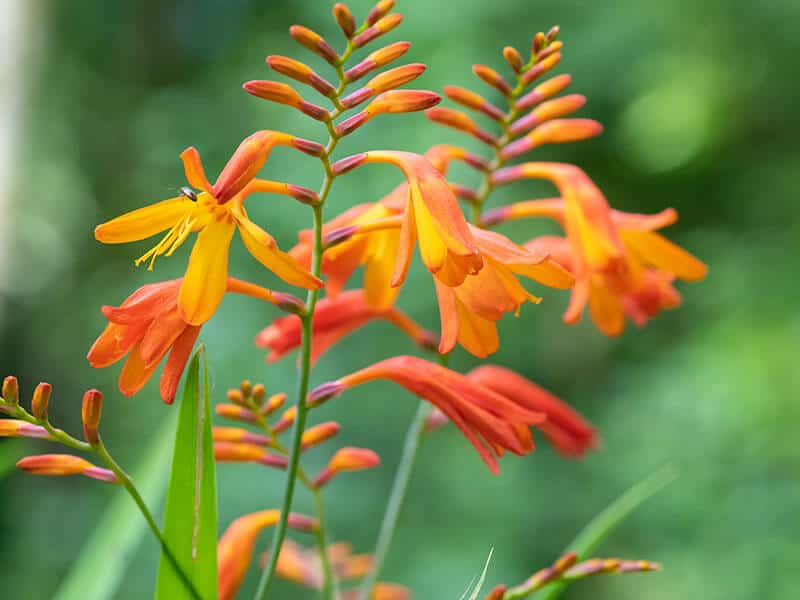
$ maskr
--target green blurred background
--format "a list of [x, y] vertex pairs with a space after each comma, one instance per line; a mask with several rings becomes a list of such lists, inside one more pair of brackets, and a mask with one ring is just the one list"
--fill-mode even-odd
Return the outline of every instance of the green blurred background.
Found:
[[[441, 3], [400, 1], [406, 21], [384, 39], [412, 41], [406, 60], [426, 62], [430, 69], [413, 87], [437, 90], [449, 82], [491, 93], [469, 72], [474, 61], [504, 68], [499, 50], [508, 43], [527, 50], [532, 34], [560, 23], [566, 48], [560, 69], [575, 76], [570, 90], [590, 97], [582, 113], [606, 124], [604, 136], [581, 144], [543, 149], [536, 157], [574, 162], [589, 171], [616, 208], [645, 212], [675, 206], [682, 218], [667, 234], [709, 262], [711, 275], [699, 285], [681, 285], [685, 306], [617, 339], [605, 339], [588, 323], [566, 328], [560, 320], [568, 294], [546, 289], [545, 302], [501, 323], [502, 348], [491, 361], [513, 367], [560, 394], [599, 426], [603, 447], [580, 462], [564, 462], [543, 442], [532, 456], [505, 458], [500, 477], [493, 477], [454, 428], [442, 429], [425, 442], [384, 577], [410, 585], [418, 598], [458, 598], [495, 547], [488, 583], [516, 583], [552, 560], [588, 520], [627, 487], [668, 462], [680, 469], [680, 479], [644, 506], [604, 544], [599, 554], [659, 560], [666, 568], [658, 575], [601, 578], [576, 584], [566, 594], [572, 599], [791, 598], [800, 585], [800, 462], [797, 348], [800, 320], [790, 298], [797, 294], [799, 160], [796, 61], [800, 47], [793, 23], [800, 19], [797, 0], [628, 2], [453, 0]], [[125, 466], [139, 463], [173, 409], [159, 402], [155, 381], [134, 398], [125, 399], [114, 390], [119, 367], [93, 371], [83, 356], [103, 325], [100, 304], [117, 304], [137, 285], [180, 275], [189, 247], [148, 272], [131, 264], [148, 244], [103, 247], [92, 239], [93, 225], [135, 207], [171, 196], [184, 179], [178, 155], [187, 145], [196, 145], [213, 177], [242, 138], [258, 128], [277, 128], [322, 141], [321, 126], [291, 109], [252, 99], [239, 88], [246, 79], [272, 78], [263, 58], [271, 53], [295, 56], [328, 73], [322, 62], [292, 41], [286, 30], [293, 22], [311, 26], [341, 48], [328, 1], [170, 0], [55, 2], [18, 0], [5, 6], [18, 19], [6, 38], [5, 93], [7, 154], [0, 262], [0, 374], [18, 374], [26, 397], [40, 379], [53, 383], [52, 419], [77, 434], [81, 392], [92, 385], [107, 391], [104, 439]], [[0, 575], [4, 598], [53, 598], [116, 490], [88, 480], [35, 478], [10, 471], [13, 461], [46, 445], [14, 439], [0, 443]], [[342, 421], [341, 443], [374, 447], [384, 459], [380, 469], [338, 479], [325, 494], [333, 538], [351, 540], [359, 552], [372, 547], [406, 426], [415, 411], [416, 399], [388, 384], [371, 384], [327, 404], [313, 419]], [[230, 297], [201, 334], [210, 354], [215, 399], [244, 378], [265, 382], [270, 391], [292, 390], [294, 358], [267, 367], [250, 340], [275, 314], [247, 299]], [[436, 142], [464, 143], [459, 134], [430, 124], [419, 114], [378, 118], [341, 143], [337, 156], [364, 149], [393, 148], [420, 152]], [[242, 513], [278, 505], [284, 476], [252, 466], [226, 465], [220, 470], [220, 528]], [[385, 325], [372, 324], [320, 360], [311, 382], [319, 383], [380, 358], [417, 351]], [[380, 196], [400, 180], [391, 168], [367, 167], [336, 181], [328, 214]], [[250, 200], [250, 212], [288, 248], [309, 220], [309, 210], [280, 197]], [[151, 595], [157, 558], [155, 543], [147, 536], [132, 556], [116, 598], [133, 599]], [[265, 170], [267, 177], [318, 187], [319, 163], [286, 149], [276, 149]], [[400, 305], [431, 328], [439, 326], [429, 277], [417, 269], [401, 295]], [[233, 274], [274, 283], [237, 242], [232, 253]], [[549, 186], [529, 182], [501, 189], [491, 204], [552, 194]], [[503, 230], [520, 242], [548, 227], [528, 222]], [[274, 589], [276, 598], [312, 598], [312, 594], [285, 583]], [[312, 471], [323, 463], [332, 446], [307, 456]], [[459, 349], [451, 365], [466, 370], [475, 361]], [[370, 9], [370, 0], [349, 2], [359, 20]], [[252, 572], [239, 597], [248, 598], [256, 582]], [[309, 509], [309, 497], [300, 492], [297, 509]]]

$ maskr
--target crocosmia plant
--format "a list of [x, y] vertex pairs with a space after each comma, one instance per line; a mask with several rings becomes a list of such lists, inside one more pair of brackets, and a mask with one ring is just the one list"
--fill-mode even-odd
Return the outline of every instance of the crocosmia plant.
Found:
[[[118, 392], [136, 396], [161, 365], [159, 395], [176, 415], [173, 458], [163, 525], [153, 516], [136, 484], [110, 453], [101, 434], [102, 392], [92, 389], [82, 398], [82, 436], [71, 436], [48, 420], [51, 385], [39, 383], [28, 406], [21, 404], [17, 378], [6, 376], [2, 388], [0, 436], [40, 438], [62, 448], [61, 453], [26, 456], [16, 465], [28, 473], [51, 476], [80, 475], [125, 489], [160, 543], [160, 565], [153, 577], [157, 598], [234, 599], [248, 574], [259, 580], [255, 599], [273, 598], [276, 577], [316, 591], [324, 599], [396, 600], [433, 597], [381, 577], [418, 449], [429, 436], [463, 436], [462, 452], [474, 454], [473, 468], [499, 473], [509, 452], [536, 465], [535, 444], [544, 440], [566, 461], [601, 450], [601, 432], [556, 393], [491, 359], [503, 343], [497, 324], [561, 296], [567, 305], [562, 322], [571, 326], [587, 316], [601, 335], [619, 336], [629, 321], [638, 326], [681, 304], [678, 280], [699, 281], [707, 274], [704, 262], [668, 239], [665, 229], [679, 218], [671, 207], [651, 215], [619, 211], [580, 165], [541, 159], [539, 147], [583, 143], [603, 133], [602, 124], [580, 113], [587, 101], [559, 66], [564, 50], [558, 26], [532, 35], [529, 48], [502, 48], [503, 70], [475, 63], [473, 89], [448, 84], [440, 91], [407, 88], [429, 68], [422, 62], [403, 62], [414, 53], [409, 42], [388, 40], [404, 19], [391, 0], [380, 0], [362, 20], [340, 2], [332, 10], [341, 38], [328, 40], [303, 25], [291, 25], [288, 33], [299, 45], [297, 56], [266, 55], [275, 79], [246, 81], [239, 101], [285, 104], [286, 116], [245, 137], [222, 166], [206, 163], [194, 146], [176, 150], [186, 176], [171, 198], [161, 199], [96, 225], [93, 236], [102, 244], [125, 244], [133, 261], [149, 271], [153, 281], [100, 308], [107, 324], [87, 353], [90, 366], [118, 372]], [[355, 550], [340, 527], [324, 517], [323, 507], [359, 472], [381, 466], [374, 449], [350, 446], [335, 413], [351, 389], [382, 380], [396, 386], [396, 402], [418, 401], [374, 547]], [[646, 559], [595, 557], [594, 547], [626, 514], [671, 477], [660, 472], [622, 496], [549, 565], [534, 565], [515, 582], [493, 583], [491, 554], [462, 597], [491, 599], [554, 598], [572, 581], [601, 575], [657, 571], [661, 565]], [[198, 340], [228, 294], [238, 294], [273, 319], [240, 343], [241, 352], [265, 353], [268, 370], [251, 378], [270, 382], [270, 363], [296, 360], [296, 390], [275, 390], [247, 380], [220, 399], [209, 386], [205, 350]], [[238, 462], [283, 491], [280, 506], [266, 506], [249, 497], [250, 511], [217, 530], [216, 470]], [[377, 320], [387, 322], [406, 343], [406, 353], [372, 362], [367, 351], [347, 357], [351, 366], [328, 381], [315, 380], [312, 368], [340, 342]], [[427, 119], [442, 143], [412, 151], [396, 149], [387, 135], [379, 147], [340, 154], [339, 142], [390, 120]], [[291, 248], [270, 235], [270, 218], [253, 219], [247, 208], [265, 194], [280, 194], [307, 207], [308, 222]], [[336, 195], [336, 180], [379, 163], [395, 168], [400, 184], [373, 201], [355, 204]], [[409, 268], [417, 261], [429, 275], [424, 302], [439, 319], [435, 331], [420, 325], [401, 308]], [[269, 161], [276, 145], [307, 156], [320, 175], [315, 190], [286, 181]], [[486, 207], [496, 189], [535, 178], [551, 188], [547, 196]], [[274, 276], [278, 290], [239, 278], [232, 245], [240, 245]], [[507, 221], [520, 233], [535, 219], [551, 221], [552, 235], [504, 234]], [[313, 120], [319, 133], [312, 140], [291, 134], [292, 118]], [[469, 353], [481, 362], [466, 373], [449, 367], [453, 352]], [[297, 488], [305, 488], [313, 499], [313, 515], [292, 512]], [[184, 275], [159, 281], [159, 268], [164, 261], [186, 263]], [[303, 461], [306, 452], [327, 456], [324, 468], [313, 473]], [[303, 53], [314, 53], [328, 65], [321, 73], [301, 61]], [[468, 186], [450, 173], [454, 162], [475, 177]], [[458, 134], [474, 138], [483, 150], [473, 151], [456, 144]], [[323, 421], [307, 427], [311, 411], [318, 411]], [[264, 214], [283, 210], [277, 201]]]

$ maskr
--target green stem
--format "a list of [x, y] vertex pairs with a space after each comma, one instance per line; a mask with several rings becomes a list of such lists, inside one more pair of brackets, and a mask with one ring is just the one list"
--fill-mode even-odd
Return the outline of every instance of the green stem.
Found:
[[321, 597], [326, 600], [331, 600], [339, 598], [338, 583], [333, 571], [327, 549], [328, 545], [326, 537], [326, 529], [325, 525], [323, 503], [321, 490], [311, 487], [314, 501], [314, 510], [318, 525], [315, 535], [320, 557], [321, 566], [323, 575], [323, 585], [321, 591]]

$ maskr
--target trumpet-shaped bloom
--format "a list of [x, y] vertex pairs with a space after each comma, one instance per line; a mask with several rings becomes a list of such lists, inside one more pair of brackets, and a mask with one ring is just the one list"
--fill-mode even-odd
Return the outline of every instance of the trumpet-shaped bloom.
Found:
[[391, 151], [371, 151], [343, 159], [333, 165], [335, 171], [342, 172], [366, 163], [387, 163], [399, 167], [406, 176], [408, 187], [399, 236], [396, 260], [390, 282], [391, 287], [400, 286], [405, 280], [415, 245], [418, 239], [422, 259], [427, 269], [444, 284], [450, 286], [460, 285], [468, 275], [477, 273], [483, 265], [483, 260], [468, 228], [456, 198], [442, 174], [423, 156], [407, 152]]
[[596, 445], [597, 441], [596, 431], [585, 419], [556, 396], [524, 377], [508, 369], [493, 365], [482, 365], [469, 372], [467, 378], [498, 393], [531, 410], [544, 413], [548, 418], [545, 422], [537, 426], [543, 433], [558, 452], [568, 457], [580, 457], [587, 450]]
[[603, 195], [583, 171], [574, 166], [556, 163], [526, 163], [499, 171], [495, 176], [495, 183], [504, 183], [525, 177], [550, 179], [559, 189], [563, 197], [523, 202], [491, 211], [486, 216], [486, 224], [518, 218], [549, 217], [560, 223], [566, 232], [566, 240], [549, 236], [531, 241], [525, 245], [531, 251], [549, 253], [575, 275], [576, 282], [564, 320], [569, 323], [577, 322], [587, 303], [592, 318], [599, 329], [608, 335], [618, 335], [623, 331], [625, 314], [641, 325], [662, 309], [676, 307], [680, 302], [680, 296], [671, 285], [673, 278], [696, 281], [706, 276], [707, 268], [703, 262], [659, 234], [655, 231], [675, 222], [678, 214], [671, 208], [654, 215], [631, 214], [611, 209]]
[[[333, 297], [327, 297], [318, 302], [313, 319], [313, 337], [311, 354], [312, 362], [316, 360], [338, 341], [373, 320], [382, 319], [394, 325], [416, 342], [427, 347], [435, 347], [436, 340], [434, 335], [421, 327], [401, 311], [393, 307], [378, 309], [370, 305], [364, 290], [351, 290]], [[276, 320], [256, 336], [256, 346], [271, 350], [267, 360], [272, 363], [301, 345], [301, 320], [296, 314], [276, 319]]]
[[[119, 376], [118, 387], [124, 395], [131, 396], [141, 389], [151, 376], [162, 359], [169, 353], [160, 381], [160, 394], [165, 403], [173, 403], [178, 384], [201, 328], [201, 324], [190, 324], [183, 316], [179, 308], [179, 294], [184, 280], [176, 279], [154, 284], [145, 285], [134, 292], [119, 307], [105, 306], [101, 309], [109, 323], [90, 349], [87, 358], [92, 366], [98, 368], [106, 367], [129, 355]], [[264, 288], [233, 278], [226, 278], [226, 290], [251, 296], [277, 304], [289, 301], [291, 297], [285, 294], [275, 294]]]
[[390, 380], [431, 403], [442, 411], [462, 432], [473, 445], [493, 473], [500, 472], [497, 460], [507, 449], [521, 456], [533, 450], [533, 439], [528, 426], [543, 424], [546, 420], [545, 414], [518, 403], [516, 398], [508, 398], [474, 382], [461, 374], [434, 363], [413, 356], [398, 356], [379, 362], [334, 381], [323, 384], [310, 393], [309, 401], [313, 406], [350, 388], [375, 380]]
[[156, 258], [161, 255], [169, 256], [195, 231], [199, 232], [180, 288], [178, 305], [183, 319], [191, 325], [199, 325], [208, 320], [219, 304], [225, 292], [228, 269], [229, 246], [234, 232], [237, 228], [246, 247], [255, 258], [287, 283], [310, 289], [321, 287], [322, 283], [287, 254], [278, 249], [275, 239], [250, 220], [244, 207], [244, 200], [251, 193], [261, 191], [294, 195], [303, 190], [291, 185], [256, 179], [256, 175], [264, 164], [275, 145], [290, 145], [311, 153], [317, 152], [313, 143], [280, 132], [259, 131], [244, 139], [213, 185], [207, 181], [198, 151], [191, 146], [181, 154], [188, 183], [201, 192], [191, 192], [130, 212], [98, 226], [95, 230], [95, 238], [104, 243], [124, 243], [146, 239], [163, 231], [167, 232], [158, 244], [138, 259], [136, 265], [148, 260], [151, 269]]
[[450, 352], [458, 342], [473, 355], [482, 358], [496, 351], [499, 345], [496, 323], [505, 313], [511, 312], [517, 314], [522, 304], [528, 301], [538, 303], [541, 299], [531, 294], [522, 286], [517, 277], [523, 276], [548, 286], [564, 289], [572, 285], [575, 279], [561, 265], [550, 259], [546, 253], [536, 253], [515, 244], [502, 235], [470, 226], [475, 241], [484, 259], [484, 268], [476, 275], [468, 276], [460, 286], [448, 287], [435, 280], [442, 330], [439, 351], [443, 353]]

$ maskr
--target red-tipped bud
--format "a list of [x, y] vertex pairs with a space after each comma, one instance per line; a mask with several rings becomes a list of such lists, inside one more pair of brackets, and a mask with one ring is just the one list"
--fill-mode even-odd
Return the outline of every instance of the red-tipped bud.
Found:
[[316, 157], [322, 157], [325, 153], [324, 146], [316, 142], [300, 138], [294, 138], [291, 143], [297, 149], [309, 155]]
[[506, 46], [503, 50], [503, 56], [506, 61], [512, 68], [516, 73], [520, 73], [523, 63], [522, 58], [518, 50], [511, 46]]
[[502, 600], [505, 594], [508, 589], [506, 585], [500, 584], [491, 590], [489, 594], [486, 596], [485, 600]]
[[431, 120], [438, 123], [467, 133], [478, 139], [484, 143], [492, 146], [496, 145], [498, 140], [495, 136], [479, 127], [476, 122], [463, 112], [457, 110], [441, 107], [437, 107], [427, 111], [426, 116]]
[[260, 98], [274, 102], [291, 106], [317, 120], [323, 121], [327, 120], [329, 116], [327, 110], [317, 105], [305, 101], [292, 87], [287, 84], [272, 81], [260, 80], [246, 82], [242, 87], [250, 94]]
[[475, 64], [472, 68], [473, 73], [487, 84], [496, 89], [506, 96], [510, 95], [512, 91], [510, 84], [495, 70], [485, 65], [479, 64]]
[[590, 119], [556, 119], [543, 123], [525, 136], [505, 147], [501, 152], [501, 157], [506, 160], [527, 152], [534, 148], [545, 144], [566, 143], [585, 140], [599, 135], [603, 130], [602, 124]]
[[282, 469], [286, 468], [288, 461], [285, 457], [269, 453], [260, 446], [248, 443], [214, 442], [214, 456], [216, 461], [221, 462], [252, 462], [275, 468]]
[[337, 136], [341, 137], [350, 134], [370, 119], [370, 115], [365, 112], [360, 112], [346, 119], [338, 124], [335, 129]]
[[365, 59], [348, 70], [345, 74], [346, 81], [354, 81], [362, 77], [370, 72], [387, 64], [395, 60], [407, 52], [410, 46], [409, 42], [402, 41], [393, 43], [370, 54]]
[[257, 434], [242, 428], [214, 426], [212, 430], [212, 434], [214, 442], [220, 442], [241, 443], [259, 445], [269, 445], [271, 439], [267, 436]]
[[245, 399], [240, 389], [229, 389], [226, 394], [229, 401], [235, 404], [240, 405], [245, 405]]
[[320, 405], [326, 401], [338, 395], [345, 389], [344, 385], [337, 381], [330, 381], [322, 384], [318, 386], [308, 394], [307, 403], [309, 407], [315, 407]]
[[240, 382], [240, 389], [242, 396], [246, 399], [250, 398], [252, 394], [252, 390], [253, 386], [250, 380], [245, 379]]
[[326, 466], [314, 480], [314, 485], [319, 488], [340, 472], [345, 471], [354, 471], [363, 470], [376, 467], [380, 464], [380, 459], [374, 451], [368, 449], [351, 447], [344, 447], [337, 451]]
[[12, 376], [6, 376], [2, 385], [2, 398], [8, 405], [18, 405], [19, 401], [19, 390], [17, 377]]
[[441, 101], [441, 97], [437, 94], [433, 92], [425, 90], [393, 90], [382, 93], [378, 96], [366, 107], [365, 112], [372, 116], [379, 114], [390, 113], [400, 113], [420, 111], [428, 109], [436, 105]]
[[352, 38], [352, 45], [357, 48], [360, 48], [382, 35], [390, 31], [399, 25], [403, 18], [401, 14], [396, 13], [381, 18], [359, 34]]
[[322, 94], [328, 97], [332, 97], [335, 93], [335, 87], [305, 64], [292, 58], [278, 55], [270, 55], [265, 60], [272, 69], [289, 77], [312, 87]]
[[497, 121], [501, 121], [504, 116], [503, 112], [480, 95], [464, 88], [457, 86], [445, 86], [443, 90], [446, 96], [455, 102], [472, 109], [483, 113]]
[[298, 25], [294, 25], [290, 27], [290, 35], [299, 43], [311, 51], [319, 55], [323, 58], [330, 64], [336, 66], [339, 60], [339, 56], [327, 42], [317, 33], [305, 27]]
[[274, 426], [273, 431], [277, 433], [280, 433], [291, 427], [295, 420], [297, 411], [296, 406], [292, 406], [285, 411], [281, 416]]
[[25, 457], [17, 462], [16, 466], [23, 470], [36, 475], [63, 476], [79, 474], [102, 481], [113, 483], [118, 483], [117, 477], [112, 471], [98, 467], [86, 460], [72, 455], [54, 454], [45, 454]]
[[356, 23], [353, 15], [349, 8], [344, 3], [337, 3], [333, 6], [332, 13], [337, 23], [346, 37], [351, 38], [356, 28]]
[[270, 397], [264, 404], [260, 413], [264, 416], [268, 416], [272, 414], [276, 411], [283, 406], [287, 398], [286, 393], [278, 393]]
[[82, 421], [84, 434], [84, 438], [91, 444], [97, 444], [99, 441], [99, 435], [98, 428], [100, 423], [102, 412], [103, 394], [94, 388], [86, 392], [83, 397], [82, 408]]
[[523, 134], [544, 122], [553, 119], [568, 116], [585, 105], [586, 101], [586, 97], [579, 94], [572, 94], [544, 102], [524, 117], [516, 121], [510, 126], [509, 131], [514, 136]]
[[449, 421], [446, 415], [439, 409], [434, 407], [426, 419], [424, 429], [427, 432], [432, 432], [446, 425]]
[[303, 433], [301, 443], [301, 449], [304, 451], [320, 444], [338, 434], [340, 430], [340, 425], [336, 422], [331, 421], [319, 424], [308, 429]]
[[234, 404], [219, 404], [215, 407], [215, 411], [218, 416], [229, 419], [253, 423], [257, 421], [256, 415], [248, 409]]
[[266, 391], [265, 386], [260, 383], [253, 386], [252, 393], [252, 397], [255, 403], [260, 406], [264, 399]]
[[381, 0], [369, 11], [366, 21], [368, 25], [374, 24], [387, 14], [395, 5], [395, 0]]
[[340, 175], [349, 171], [363, 164], [367, 157], [367, 153], [360, 153], [339, 160], [331, 165], [331, 169], [334, 174]]
[[560, 26], [556, 25], [550, 29], [546, 35], [546, 41], [551, 44], [557, 37], [560, 31]]
[[542, 75], [553, 69], [561, 60], [561, 53], [555, 52], [539, 62], [523, 74], [522, 81], [524, 85], [528, 85]]
[[516, 104], [517, 110], [525, 110], [532, 107], [546, 99], [554, 96], [564, 90], [571, 82], [571, 76], [567, 74], [562, 74], [543, 82], [537, 86], [530, 92], [519, 99]]
[[563, 47], [563, 43], [559, 40], [548, 45], [549, 46], [536, 55], [536, 61], [542, 61], [553, 54], [560, 51]]
[[546, 38], [544, 32], [537, 32], [532, 41], [531, 51], [535, 55], [539, 53], [541, 49], [545, 47], [546, 42]]
[[38, 384], [33, 394], [31, 404], [33, 416], [39, 419], [45, 419], [47, 415], [48, 405], [52, 390], [52, 387], [49, 383], [43, 382]]
[[0, 419], [0, 437], [26, 437], [33, 438], [48, 439], [50, 436], [46, 429], [43, 427], [12, 419]]

